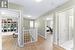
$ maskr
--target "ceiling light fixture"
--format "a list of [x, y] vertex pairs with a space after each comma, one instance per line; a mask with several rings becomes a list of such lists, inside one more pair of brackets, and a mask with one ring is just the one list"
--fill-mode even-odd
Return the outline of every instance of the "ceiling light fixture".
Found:
[[37, 2], [42, 2], [42, 0], [34, 0]]
[[1, 12], [2, 15], [6, 14], [4, 13], [6, 12]]
[[48, 18], [45, 20], [50, 20], [52, 18]]
[[49, 17], [47, 18], [45, 19], [47, 20], [52, 20], [54, 19]]
[[32, 16], [27, 16], [30, 17]]

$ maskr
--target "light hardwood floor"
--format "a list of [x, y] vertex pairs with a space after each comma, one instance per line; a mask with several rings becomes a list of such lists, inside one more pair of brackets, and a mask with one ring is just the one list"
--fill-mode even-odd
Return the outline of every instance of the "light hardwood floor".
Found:
[[65, 50], [65, 49], [57, 45], [54, 45], [53, 43], [53, 50]]
[[[38, 39], [38, 41], [34, 43], [28, 44], [27, 44], [22, 48], [18, 47], [17, 43], [17, 39], [12, 38], [12, 36], [9, 36], [1, 38], [3, 39], [2, 42], [2, 50], [63, 50], [65, 49], [60, 49], [60, 47], [55, 47], [55, 45], [52, 46], [51, 42], [52, 43], [50, 39], [50, 38], [46, 40], [43, 38], [39, 36]], [[54, 46], [54, 47], [53, 48], [53, 46]]]

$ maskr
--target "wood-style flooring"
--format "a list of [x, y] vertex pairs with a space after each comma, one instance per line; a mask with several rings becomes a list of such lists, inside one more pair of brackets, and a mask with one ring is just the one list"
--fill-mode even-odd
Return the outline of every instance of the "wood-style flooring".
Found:
[[47, 40], [39, 36], [38, 39], [38, 41], [33, 43], [27, 44], [23, 47], [21, 48], [22, 47], [18, 47], [17, 40], [18, 39], [11, 37], [13, 36], [6, 36], [2, 38], [2, 50], [65, 50], [63, 49], [59, 49], [61, 48], [57, 46], [57, 48], [55, 44], [54, 46], [51, 41], [53, 40], [51, 38], [47, 39]]
[[53, 43], [53, 50], [65, 50], [65, 49], [57, 45], [54, 45]]

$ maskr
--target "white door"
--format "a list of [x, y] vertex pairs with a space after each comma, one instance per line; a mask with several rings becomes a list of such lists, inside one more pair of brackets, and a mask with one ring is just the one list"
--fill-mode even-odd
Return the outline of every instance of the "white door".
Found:
[[61, 12], [63, 13], [59, 13], [59, 45], [63, 43], [68, 40], [68, 36], [69, 30], [68, 31], [69, 25], [68, 21], [69, 19], [69, 18], [66, 13], [67, 12]]

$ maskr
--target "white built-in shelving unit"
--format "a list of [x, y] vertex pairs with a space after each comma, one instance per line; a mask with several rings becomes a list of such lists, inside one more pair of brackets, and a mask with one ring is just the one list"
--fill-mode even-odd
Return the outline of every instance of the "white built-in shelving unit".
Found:
[[17, 32], [17, 27], [18, 29], [17, 25], [18, 25], [16, 20], [14, 20], [10, 18], [9, 18], [2, 19], [2, 23], [1, 21], [2, 25], [2, 32]]

